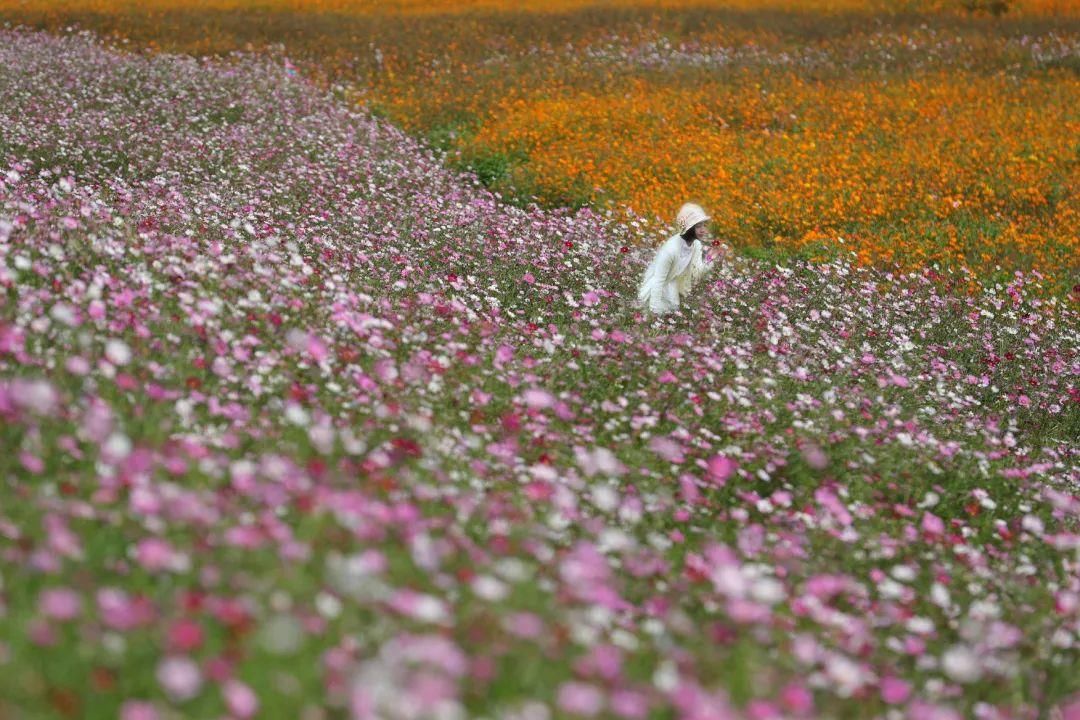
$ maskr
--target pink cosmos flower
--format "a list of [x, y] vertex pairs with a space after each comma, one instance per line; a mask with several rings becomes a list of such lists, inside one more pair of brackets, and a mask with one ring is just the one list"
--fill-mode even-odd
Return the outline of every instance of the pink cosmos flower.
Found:
[[893, 676], [886, 676], [881, 680], [880, 689], [882, 700], [888, 704], [898, 704], [903, 702], [909, 697], [911, 688], [907, 682]]
[[929, 535], [936, 536], [944, 535], [945, 527], [944, 521], [939, 517], [928, 511], [924, 513], [921, 523], [922, 530]]
[[155, 616], [154, 606], [145, 598], [133, 598], [124, 592], [114, 588], [101, 588], [97, 594], [97, 604], [102, 622], [108, 627], [121, 631], [128, 630], [153, 622]]
[[156, 676], [163, 690], [173, 701], [182, 702], [193, 698], [198, 695], [201, 690], [203, 680], [201, 672], [197, 664], [190, 658], [183, 656], [173, 656], [162, 659], [157, 668]]
[[258, 698], [252, 689], [241, 681], [231, 679], [226, 681], [222, 689], [222, 693], [227, 707], [233, 716], [242, 720], [253, 717], [259, 708]]
[[746, 711], [747, 717], [751, 720], [780, 720], [783, 716], [780, 710], [772, 703], [765, 700], [757, 699], [751, 701], [747, 706]]
[[39, 598], [39, 607], [43, 615], [56, 620], [65, 621], [72, 620], [78, 616], [81, 611], [82, 605], [81, 597], [74, 591], [68, 588], [52, 588], [42, 592]]
[[677, 441], [671, 438], [663, 436], [656, 436], [649, 440], [649, 448], [667, 462], [676, 463], [682, 463], [685, 459], [684, 451], [682, 445]]
[[851, 525], [853, 520], [849, 511], [833, 491], [827, 488], [821, 487], [816, 490], [814, 494], [815, 499], [822, 507], [826, 509], [839, 524], [846, 527]]
[[1064, 615], [1068, 615], [1080, 610], [1080, 594], [1065, 591], [1060, 591], [1055, 596], [1055, 609], [1057, 613]]
[[564, 557], [560, 565], [560, 574], [566, 583], [580, 592], [587, 591], [607, 582], [611, 575], [611, 569], [606, 557], [593, 544], [583, 541], [576, 544]]
[[848, 586], [848, 579], [839, 575], [815, 575], [807, 580], [804, 587], [805, 591], [810, 595], [820, 600], [825, 601], [837, 594], [843, 592]]
[[58, 404], [58, 393], [48, 381], [41, 379], [26, 380], [17, 378], [11, 382], [8, 390], [9, 396], [14, 402], [17, 407], [43, 416], [51, 414]]
[[620, 689], [612, 691], [609, 701], [610, 709], [618, 716], [632, 720], [641, 720], [647, 716], [649, 711], [649, 701], [645, 694], [637, 691]]
[[734, 472], [736, 467], [735, 461], [723, 455], [715, 455], [707, 461], [708, 478], [717, 485], [723, 485]]
[[156, 708], [150, 701], [127, 700], [122, 705], [120, 711], [120, 720], [159, 720], [160, 716]]
[[174, 550], [168, 542], [159, 538], [146, 538], [139, 542], [136, 549], [136, 560], [145, 569], [151, 572], [157, 572], [170, 569], [174, 559]]
[[1080, 720], [1080, 694], [1075, 694], [1060, 707], [1060, 716], [1061, 720]]
[[522, 400], [528, 407], [536, 409], [542, 409], [552, 407], [555, 402], [555, 398], [552, 394], [545, 390], [537, 388], [528, 388], [522, 394]]
[[691, 504], [697, 503], [702, 496], [692, 476], [688, 475], [682, 475], [679, 479], [681, 496], [684, 502]]
[[544, 630], [544, 625], [542, 619], [538, 616], [532, 613], [524, 612], [510, 614], [503, 622], [505, 629], [511, 634], [526, 639], [534, 639], [540, 637]]
[[444, 622], [450, 617], [449, 608], [443, 600], [434, 596], [409, 590], [401, 590], [394, 594], [389, 602], [391, 608], [402, 614], [423, 622], [436, 623]]
[[562, 684], [558, 690], [557, 703], [560, 709], [569, 714], [585, 717], [593, 717], [601, 712], [604, 702], [604, 697], [600, 690], [594, 686], [584, 683], [572, 681]]
[[324, 339], [315, 334], [309, 334], [307, 344], [307, 351], [314, 361], [318, 363], [321, 362], [328, 357], [329, 353], [328, 345]]
[[951, 708], [926, 702], [920, 700], [912, 703], [908, 709], [908, 720], [961, 720], [962, 716], [959, 712]]
[[783, 706], [791, 712], [797, 714], [805, 714], [811, 712], [814, 706], [813, 695], [811, 691], [803, 685], [795, 683], [790, 683], [781, 690], [780, 696], [780, 700]]
[[68, 357], [64, 364], [67, 371], [74, 375], [81, 376], [87, 375], [90, 371], [91, 367], [89, 362], [81, 356], [76, 355]]
[[503, 344], [496, 349], [494, 357], [494, 363], [497, 368], [501, 368], [506, 363], [512, 359], [514, 355], [514, 350], [510, 345]]
[[615, 646], [608, 644], [601, 644], [593, 647], [591, 651], [583, 658], [582, 665], [585, 671], [592, 673], [608, 681], [614, 681], [619, 677], [622, 671], [622, 652]]
[[19, 455], [20, 464], [29, 472], [36, 475], [42, 474], [45, 469], [45, 464], [43, 459], [30, 452], [22, 451]]
[[818, 470], [824, 470], [828, 465], [828, 458], [821, 448], [815, 444], [810, 444], [803, 449], [802, 455], [807, 464], [812, 468]]

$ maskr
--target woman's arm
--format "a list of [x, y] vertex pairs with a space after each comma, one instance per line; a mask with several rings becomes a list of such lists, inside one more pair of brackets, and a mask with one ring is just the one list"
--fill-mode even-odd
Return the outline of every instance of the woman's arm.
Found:
[[662, 304], [664, 288], [668, 281], [675, 257], [666, 244], [659, 250], [646, 274], [639, 296], [643, 300], [647, 302], [649, 308], [657, 313], [663, 309]]
[[716, 264], [728, 261], [731, 257], [732, 251], [731, 247], [725, 243], [717, 242], [710, 246], [710, 257], [704, 262], [705, 268], [705, 272], [711, 271]]

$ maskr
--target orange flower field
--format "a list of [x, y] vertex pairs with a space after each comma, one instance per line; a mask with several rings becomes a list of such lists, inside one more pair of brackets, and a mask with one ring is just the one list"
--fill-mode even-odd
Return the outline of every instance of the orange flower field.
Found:
[[749, 83], [704, 82], [691, 99], [684, 90], [635, 81], [626, 91], [584, 92], [503, 103], [467, 148], [475, 152], [506, 152], [529, 160], [508, 174], [509, 183], [535, 188], [539, 196], [553, 200], [583, 194], [588, 201], [622, 200], [644, 213], [667, 216], [673, 197], [700, 197], [712, 208], [719, 232], [741, 246], [773, 242], [796, 250], [839, 239], [866, 261], [955, 261], [976, 267], [997, 262], [1008, 267], [1031, 257], [1036, 267], [1060, 267], [1077, 256], [1077, 196], [1065, 192], [1079, 180], [1071, 148], [1080, 128], [1069, 102], [1077, 99], [1080, 83], [1074, 75], [1012, 87], [1007, 78], [932, 76], [887, 81], [873, 88], [861, 83], [824, 84], [793, 77], [778, 78], [768, 93]]
[[1080, 4], [1074, 0], [931, 0], [907, 2], [816, 0], [797, 6], [777, 0], [669, 0], [654, 2], [563, 0], [504, 4], [491, 0], [364, 2], [341, 0], [206, 0], [196, 3], [167, 0], [0, 0], [0, 19], [51, 28], [82, 26], [149, 48], [208, 54], [271, 46], [313, 74], [429, 141], [505, 196], [550, 206], [587, 204], [621, 212], [626, 206], [661, 230], [682, 200], [693, 199], [711, 209], [717, 234], [745, 253], [823, 257], [852, 251], [862, 263], [963, 266], [982, 278], [1006, 277], [1014, 268], [1038, 269], [1060, 289], [1071, 289], [1079, 271], [1077, 138], [1080, 132]]
[[[4, 5], [16, 11], [66, 13], [88, 11], [106, 13], [135, 10], [150, 11], [172, 10], [183, 7], [205, 10], [275, 10], [342, 13], [348, 15], [431, 15], [482, 12], [516, 13], [521, 12], [559, 13], [594, 7], [611, 8], [646, 8], [656, 10], [677, 10], [720, 7], [754, 11], [765, 9], [787, 10], [797, 6], [786, 0], [590, 0], [435, 0], [185, 0], [45, 0], [5, 0]], [[946, 11], [967, 8], [966, 4], [941, 0], [908, 0], [904, 3], [885, 0], [802, 0], [796, 5], [804, 10], [831, 12], [837, 11], [882, 12], [892, 9]], [[1002, 4], [1015, 12], [1056, 15], [1075, 10], [1075, 0], [1025, 0]], [[992, 10], [995, 2], [970, 2], [970, 8]]]

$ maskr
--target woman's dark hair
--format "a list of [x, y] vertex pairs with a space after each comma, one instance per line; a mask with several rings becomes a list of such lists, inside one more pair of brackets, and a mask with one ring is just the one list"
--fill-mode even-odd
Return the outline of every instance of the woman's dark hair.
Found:
[[680, 236], [685, 240], [683, 241], [691, 241], [697, 239], [696, 225], [686, 229]]

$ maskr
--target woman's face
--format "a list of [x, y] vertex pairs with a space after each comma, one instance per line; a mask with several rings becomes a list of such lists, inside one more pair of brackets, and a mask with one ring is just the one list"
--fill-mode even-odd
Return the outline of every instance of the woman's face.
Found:
[[711, 235], [710, 229], [707, 221], [701, 221], [693, 226], [692, 230], [693, 232], [693, 237], [698, 240], [704, 241], [710, 239]]

